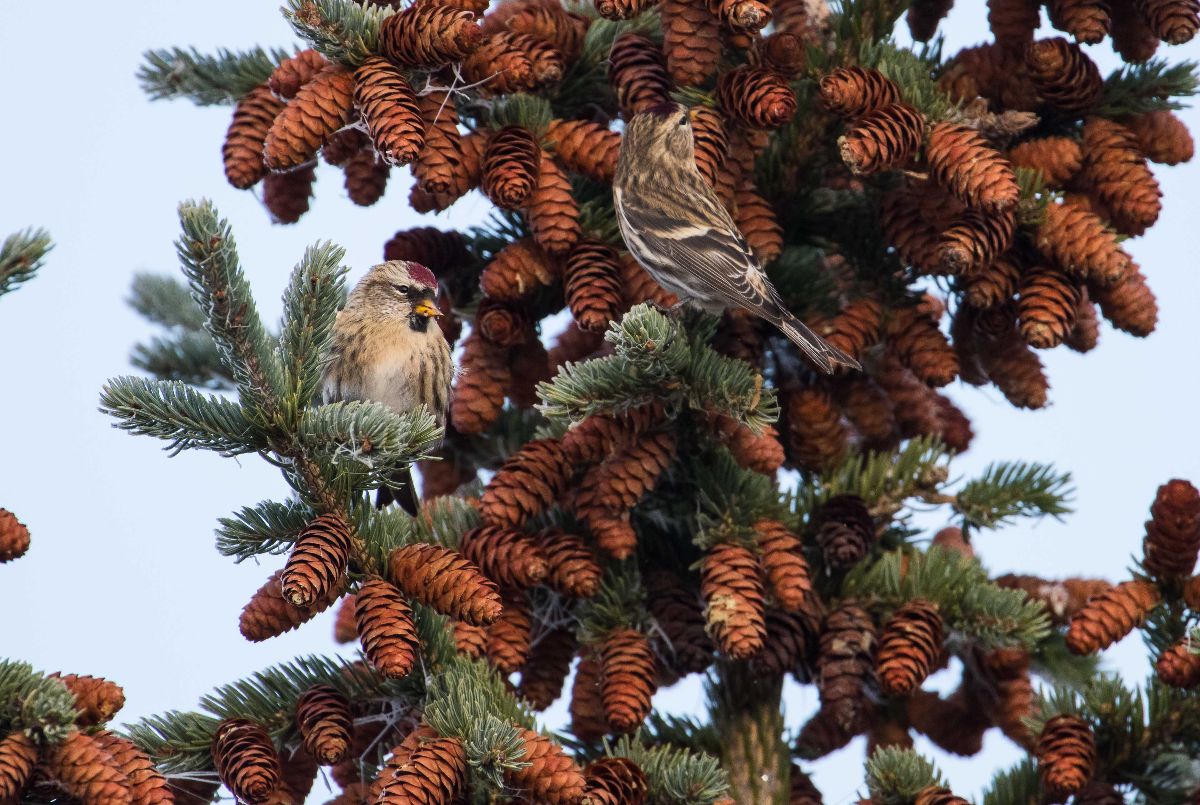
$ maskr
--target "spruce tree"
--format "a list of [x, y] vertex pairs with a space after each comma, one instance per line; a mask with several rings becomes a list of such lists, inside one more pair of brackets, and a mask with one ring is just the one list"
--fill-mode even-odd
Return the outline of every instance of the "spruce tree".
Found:
[[[1200, 493], [1185, 480], [1166, 482], [1151, 507], [1143, 555], [1124, 582], [989, 574], [972, 545], [991, 530], [1070, 512], [1071, 475], [1048, 465], [1010, 457], [965, 480], [950, 470], [972, 439], [971, 422], [938, 388], [993, 385], [1014, 407], [1042, 408], [1050, 390], [1037, 350], [1096, 348], [1100, 320], [1140, 338], [1156, 325], [1154, 296], [1123, 243], [1152, 227], [1162, 204], [1149, 164], [1189, 160], [1191, 136], [1171, 112], [1198, 87], [1195, 64], [1155, 58], [1156, 46], [1190, 40], [1199, 24], [1193, 0], [1057, 0], [1047, 5], [1055, 35], [1035, 39], [1041, 13], [1035, 0], [990, 0], [991, 42], [946, 55], [935, 32], [950, 3], [915, 1], [598, 0], [591, 6], [547, 0], [376, 2], [287, 0], [282, 12], [303, 50], [204, 53], [178, 48], [148, 52], [139, 77], [149, 96], [234, 106], [222, 157], [228, 182], [260, 193], [272, 221], [291, 224], [307, 212], [320, 161], [341, 168], [352, 202], [395, 204], [395, 167], [410, 165], [409, 208], [427, 215], [480, 189], [496, 207], [486, 225], [463, 229], [412, 226], [387, 238], [381, 256], [424, 263], [440, 278], [446, 336], [457, 341], [460, 369], [444, 432], [427, 410], [398, 413], [374, 402], [319, 402], [319, 375], [350, 270], [334, 242], [310, 246], [284, 282], [282, 322], [267, 326], [239, 264], [233, 228], [207, 200], [182, 202], [177, 246], [184, 277], [138, 276], [131, 302], [161, 333], [134, 348], [132, 363], [148, 375], [111, 379], [100, 402], [119, 428], [167, 441], [168, 449], [258, 455], [280, 469], [293, 494], [248, 505], [217, 524], [217, 549], [236, 560], [287, 555], [244, 608], [239, 628], [249, 641], [269, 640], [337, 606], [336, 639], [360, 644], [359, 660], [303, 657], [217, 688], [192, 712], [169, 712], [110, 733], [121, 689], [103, 679], [43, 674], [14, 661], [0, 671], [0, 802], [207, 802], [223, 787], [251, 805], [299, 805], [327, 766], [344, 805], [477, 802], [779, 805], [822, 801], [806, 772], [822, 757], [865, 734], [869, 802], [959, 803], [934, 764], [911, 749], [915, 732], [952, 754], [975, 755], [994, 726], [1029, 755], [997, 776], [982, 801], [998, 805], [1043, 801], [1183, 803], [1200, 793], [1200, 657], [1188, 635], [1200, 616]], [[625, 118], [673, 98], [691, 108], [697, 161], [795, 314], [863, 364], [865, 371], [818, 377], [785, 339], [752, 317], [667, 312], [674, 301], [626, 253], [614, 220], [610, 186]], [[1098, 671], [1095, 655], [1137, 628], [1145, 635], [1156, 670], [1141, 689]], [[373, 507], [370, 494], [398, 467], [417, 464], [425, 502], [418, 516]], [[691, 674], [705, 675], [708, 715], [657, 713], [651, 695]], [[821, 707], [795, 735], [784, 730], [784, 680], [815, 686]], [[4, 246], [0, 282], [29, 271], [32, 236]], [[1109, 43], [1128, 64], [1105, 78], [1079, 44]], [[947, 697], [923, 687], [953, 657], [963, 671]], [[535, 714], [566, 695], [572, 719], [551, 733]], [[913, 516], [937, 510], [946, 526], [929, 535]], [[897, 44], [902, 16], [918, 47]]]

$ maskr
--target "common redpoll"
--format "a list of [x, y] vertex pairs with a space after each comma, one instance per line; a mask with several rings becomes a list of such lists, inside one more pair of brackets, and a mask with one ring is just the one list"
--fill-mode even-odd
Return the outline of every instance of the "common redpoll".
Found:
[[[402, 414], [424, 405], [435, 417], [439, 425], [443, 425], [454, 371], [450, 347], [434, 319], [442, 315], [436, 304], [438, 281], [429, 268], [414, 262], [395, 260], [373, 266], [349, 294], [345, 308], [337, 314], [328, 361], [322, 378], [323, 401], [362, 400], [380, 403]], [[409, 466], [398, 470], [391, 482], [377, 491], [377, 505], [383, 506], [394, 500], [414, 516], [419, 506]]]
[[774, 324], [819, 367], [830, 374], [838, 364], [860, 369], [859, 363], [815, 334], [787, 309], [727, 211], [699, 171], [695, 161], [692, 129], [688, 112], [682, 105], [671, 103], [658, 106], [632, 117], [625, 126], [614, 183], [614, 203], [619, 226], [629, 252], [664, 288], [676, 294], [681, 300], [717, 314], [729, 307], [741, 307]]

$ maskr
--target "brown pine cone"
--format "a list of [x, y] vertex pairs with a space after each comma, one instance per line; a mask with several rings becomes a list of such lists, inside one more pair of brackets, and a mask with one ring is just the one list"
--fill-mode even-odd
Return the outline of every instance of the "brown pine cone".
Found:
[[1151, 31], [1161, 40], [1173, 46], [1189, 42], [1200, 28], [1200, 3], [1195, 0], [1135, 0], [1135, 4], [1138, 8]]
[[75, 699], [77, 714], [75, 723], [81, 727], [89, 727], [108, 722], [125, 705], [125, 696], [122, 688], [112, 681], [99, 677], [71, 674], [63, 674], [55, 672], [49, 677], [61, 679]]
[[130, 782], [112, 755], [106, 751], [95, 737], [73, 730], [61, 743], [47, 747], [43, 760], [45, 770], [58, 786], [72, 799], [90, 805], [132, 805]]
[[265, 164], [271, 170], [284, 171], [301, 166], [312, 160], [325, 140], [348, 122], [353, 105], [354, 75], [344, 67], [331, 63], [304, 85], [292, 100], [279, 112], [266, 135], [263, 150]]
[[622, 303], [622, 290], [620, 284], [620, 269], [616, 250], [605, 244], [595, 240], [585, 239], [577, 243], [567, 258], [564, 271], [566, 302], [577, 324], [583, 329], [598, 332], [607, 330], [609, 323], [618, 318]]
[[322, 765], [334, 764], [343, 759], [350, 748], [352, 719], [349, 700], [331, 685], [317, 685], [306, 690], [296, 702], [296, 723], [304, 742], [306, 751]]
[[518, 47], [513, 38], [521, 35], [506, 31], [498, 31], [489, 35], [480, 46], [462, 62], [461, 71], [464, 79], [473, 84], [479, 84], [485, 92], [495, 94], [508, 94], [534, 90], [538, 83], [534, 75], [534, 66], [529, 54]]
[[1129, 63], [1145, 62], [1154, 56], [1160, 40], [1150, 28], [1135, 4], [1135, 0], [1109, 0], [1109, 11], [1112, 22], [1111, 31], [1113, 50]]
[[843, 414], [853, 427], [864, 445], [869, 449], [886, 448], [898, 438], [895, 411], [890, 397], [869, 375], [856, 373], [838, 382], [836, 400]]
[[1106, 591], [1093, 596], [1081, 610], [1072, 618], [1066, 636], [1066, 643], [1069, 650], [1076, 654], [1091, 654], [1108, 647], [1127, 635], [1136, 627], [1141, 624], [1149, 613], [1160, 601], [1160, 593], [1157, 587], [1147, 581], [1136, 579], [1124, 582]]
[[807, 599], [812, 594], [812, 583], [808, 567], [802, 554], [801, 540], [781, 523], [773, 520], [761, 520], [754, 524], [755, 539], [761, 555], [761, 563], [772, 590], [776, 604], [785, 610], [796, 611], [805, 606]]
[[495, 474], [482, 493], [480, 509], [484, 522], [512, 528], [520, 528], [531, 518], [543, 512], [557, 500], [564, 490], [573, 473], [572, 468], [565, 457], [562, 444], [554, 439], [540, 439], [528, 442], [508, 458]]
[[636, 629], [621, 627], [609, 632], [598, 647], [601, 666], [600, 687], [606, 721], [612, 732], [629, 733], [639, 728], [651, 709], [651, 698], [654, 692], [655, 660], [648, 638]]
[[1116, 229], [1124, 234], [1141, 235], [1156, 221], [1161, 210], [1161, 190], [1139, 149], [1137, 139], [1133, 133], [1119, 123], [1104, 118], [1092, 117], [1085, 122], [1083, 129], [1083, 145], [1084, 161], [1080, 179], [1111, 213], [1111, 219]]
[[562, 693], [563, 685], [569, 673], [577, 643], [573, 629], [563, 627], [547, 632], [531, 646], [527, 660], [520, 669], [521, 677], [516, 693], [528, 702], [532, 710], [546, 710]]
[[594, 805], [645, 805], [649, 789], [645, 773], [632, 761], [623, 757], [600, 757], [589, 764], [584, 770], [586, 785], [584, 793], [584, 802]]
[[665, 71], [678, 86], [701, 86], [708, 82], [717, 70], [722, 50], [719, 21], [708, 9], [706, 0], [662, 0], [659, 5], [663, 31], [663, 44], [661, 52], [666, 54], [664, 66]]
[[953, 0], [915, 0], [909, 5], [906, 15], [906, 22], [911, 35], [915, 40], [923, 42], [930, 40], [934, 35], [940, 22], [949, 12], [953, 4]]
[[562, 439], [562, 447], [566, 462], [576, 466], [598, 463], [610, 456], [620, 447], [635, 440], [644, 433], [662, 426], [664, 413], [661, 404], [650, 403], [627, 411], [622, 414], [591, 415], [569, 430]]
[[657, 656], [677, 677], [703, 671], [712, 664], [714, 647], [705, 629], [705, 617], [699, 600], [694, 593], [687, 590], [676, 576], [666, 571], [657, 571], [646, 574], [647, 607], [657, 626], [653, 631]]
[[361, 150], [342, 165], [345, 178], [345, 186], [348, 196], [353, 203], [360, 206], [371, 206], [379, 200], [385, 192], [390, 170], [388, 164], [379, 158], [373, 148], [366, 148]]
[[405, 165], [415, 160], [424, 145], [426, 122], [422, 119], [416, 95], [403, 72], [381, 57], [370, 56], [355, 71], [355, 102], [362, 116], [375, 148], [385, 163], [392, 165]]
[[714, 338], [709, 345], [719, 353], [743, 361], [755, 368], [761, 368], [765, 353], [765, 340], [763, 328], [763, 320], [748, 311], [738, 308], [730, 308], [725, 311]]
[[1094, 214], [1068, 204], [1051, 204], [1046, 207], [1044, 222], [1038, 227], [1036, 243], [1038, 249], [1067, 273], [1089, 278], [1102, 285], [1114, 285], [1130, 273], [1131, 259], [1121, 248], [1114, 235]]
[[819, 472], [830, 469], [843, 461], [849, 448], [849, 433], [841, 419], [841, 415], [831, 396], [824, 388], [809, 387], [787, 393], [784, 401], [786, 421], [786, 447], [791, 463], [798, 468], [813, 472]]
[[506, 209], [517, 209], [527, 200], [537, 181], [541, 152], [537, 141], [529, 130], [519, 126], [507, 126], [496, 132], [490, 138], [484, 155], [483, 190], [494, 203]]
[[418, 96], [418, 108], [425, 125], [425, 143], [411, 167], [418, 188], [431, 196], [434, 209], [443, 210], [469, 190], [473, 183], [473, 166], [465, 149], [464, 140], [458, 129], [458, 116], [453, 95], [438, 90]]
[[[623, 290], [623, 308], [627, 309], [644, 302], [651, 302], [668, 309], [678, 303], [678, 297], [661, 287], [630, 254], [622, 253], [618, 260], [620, 285]], [[598, 332], [589, 334], [599, 336]], [[588, 332], [580, 329], [579, 332]], [[602, 338], [598, 344], [603, 343]]]
[[1081, 290], [1080, 299], [1075, 312], [1074, 325], [1064, 341], [1068, 348], [1081, 353], [1089, 352], [1097, 346], [1099, 338], [1099, 316], [1097, 312], [1096, 305], [1091, 302], [1086, 286]]
[[911, 727], [928, 738], [937, 746], [947, 752], [964, 757], [976, 755], [982, 750], [984, 733], [994, 725], [981, 708], [978, 701], [961, 687], [945, 700], [933, 692], [918, 689], [904, 700], [905, 716]]
[[1155, 296], [1146, 283], [1146, 279], [1137, 266], [1130, 261], [1127, 272], [1116, 284], [1109, 287], [1099, 287], [1093, 284], [1089, 285], [1089, 293], [1099, 306], [1101, 313], [1114, 327], [1137, 337], [1145, 337], [1154, 331], [1157, 323], [1158, 308]]
[[828, 614], [823, 626], [816, 663], [818, 688], [821, 704], [826, 716], [839, 731], [853, 735], [862, 730], [871, 705], [867, 698], [867, 689], [874, 677], [873, 653], [876, 640], [875, 627], [869, 615], [853, 601], [844, 601], [839, 607]]
[[963, 301], [976, 308], [988, 308], [1003, 304], [1016, 294], [1020, 283], [1022, 270], [1020, 265], [1013, 256], [1001, 256], [986, 267], [963, 279]]
[[761, 196], [753, 182], [747, 178], [743, 178], [734, 195], [734, 219], [739, 230], [761, 265], [768, 264], [778, 258], [783, 248], [783, 231], [769, 202]]
[[317, 517], [301, 531], [285, 566], [281, 579], [283, 596], [296, 607], [311, 607], [315, 602], [340, 592], [351, 546], [351, 527], [339, 513], [328, 513]]
[[796, 742], [795, 749], [797, 756], [803, 759], [812, 760], [818, 759], [846, 746], [860, 731], [858, 724], [865, 721], [865, 716], [860, 718], [848, 728], [844, 727], [834, 708], [822, 706], [802, 727]]
[[1031, 82], [1044, 102], [1056, 110], [1069, 115], [1085, 112], [1098, 102], [1102, 93], [1103, 82], [1096, 64], [1076, 45], [1061, 37], [1035, 41], [1026, 52], [1026, 64]]
[[729, 145], [725, 118], [718, 110], [703, 106], [691, 108], [690, 113], [693, 135], [695, 160], [697, 167], [710, 186], [716, 187], [718, 174], [725, 163], [729, 152]]
[[876, 660], [876, 667], [881, 689], [886, 695], [897, 697], [906, 696], [917, 690], [941, 658], [943, 638], [943, 622], [936, 605], [923, 599], [912, 599], [898, 608], [885, 625], [880, 636]]
[[934, 258], [944, 273], [955, 275], [969, 274], [991, 264], [1012, 245], [1016, 224], [1014, 210], [987, 214], [968, 209], [947, 229], [942, 232]]
[[645, 0], [593, 0], [594, 6], [601, 17], [612, 20], [628, 20], [638, 15], [651, 4]]
[[1017, 203], [1019, 195], [1015, 174], [1006, 159], [992, 148], [979, 132], [961, 124], [942, 122], [935, 125], [930, 132], [925, 152], [933, 178], [966, 205], [989, 211], [1007, 210]]
[[1151, 519], [1146, 522], [1147, 534], [1143, 541], [1143, 567], [1156, 576], [1186, 576], [1193, 571], [1200, 548], [1200, 493], [1188, 480], [1174, 479], [1159, 487], [1155, 500], [1151, 507]]
[[528, 765], [508, 773], [507, 778], [512, 785], [527, 792], [530, 799], [550, 805], [569, 805], [580, 802], [585, 786], [584, 776], [571, 758], [552, 740], [531, 730], [521, 728], [520, 732], [524, 743], [524, 752], [519, 761]]
[[455, 381], [449, 407], [450, 419], [457, 431], [466, 434], [476, 434], [485, 432], [497, 419], [503, 406], [506, 388], [511, 384], [511, 377], [508, 348], [498, 346], [485, 339], [476, 330], [466, 337], [460, 365], [461, 369]]
[[1082, 44], [1098, 44], [1108, 35], [1111, 25], [1107, 0], [1050, 0], [1047, 6], [1051, 24], [1057, 29], [1071, 34], [1075, 41]]
[[530, 197], [526, 211], [535, 242], [550, 255], [557, 256], [567, 255], [580, 239], [579, 207], [571, 192], [570, 182], [564, 172], [551, 157], [543, 152], [540, 163], [538, 185]]
[[838, 141], [841, 158], [855, 175], [865, 175], [892, 169], [907, 163], [921, 145], [924, 132], [924, 120], [917, 110], [902, 102], [895, 102], [863, 115]]
[[[580, 52], [590, 23], [589, 19], [579, 13], [568, 12], [559, 5], [546, 3], [524, 5], [514, 4], [514, 14], [503, 22], [503, 26], [512, 31], [540, 38], [556, 47], [568, 62], [573, 62]], [[497, 16], [504, 7], [499, 7], [484, 20], [485, 32], [490, 32], [489, 19]]]
[[942, 272], [937, 253], [940, 230], [924, 217], [919, 201], [923, 190], [910, 186], [903, 186], [883, 194], [881, 209], [881, 228], [888, 242], [895, 248], [900, 259], [921, 274], [934, 274]]
[[855, 120], [870, 112], [900, 101], [900, 91], [896, 84], [876, 69], [857, 66], [839, 68], [821, 78], [819, 84], [820, 97], [826, 109], [847, 120]]
[[1121, 121], [1137, 140], [1138, 149], [1148, 160], [1161, 164], [1174, 165], [1190, 161], [1194, 152], [1194, 144], [1191, 135], [1183, 121], [1170, 110], [1160, 110], [1125, 118]]
[[485, 657], [487, 648], [488, 634], [487, 628], [462, 622], [454, 622], [452, 627], [456, 651], [475, 659], [481, 659]]
[[760, 0], [708, 0], [708, 8], [710, 13], [719, 20], [733, 33], [754, 34], [766, 26], [772, 19], [772, 9]]
[[525, 347], [513, 351], [510, 368], [512, 381], [508, 389], [508, 396], [517, 408], [531, 408], [540, 402], [537, 390], [538, 384], [549, 381], [554, 374], [549, 364], [548, 353], [531, 324], [528, 329], [519, 336]]
[[1156, 672], [1162, 682], [1173, 687], [1188, 689], [1200, 685], [1200, 655], [1194, 651], [1195, 647], [1190, 639], [1184, 638], [1163, 652], [1156, 662]]
[[890, 398], [900, 437], [904, 439], [940, 434], [941, 424], [935, 392], [919, 380], [890, 353], [886, 353], [874, 379]]
[[223, 155], [225, 175], [230, 184], [237, 189], [249, 189], [266, 175], [266, 166], [263, 160], [263, 145], [272, 124], [284, 107], [264, 84], [251, 90], [237, 102], [223, 145]]
[[974, 434], [972, 429], [970, 420], [963, 411], [954, 404], [949, 398], [942, 394], [935, 394], [934, 398], [939, 426], [937, 432], [944, 444], [955, 453], [962, 453], [968, 450]]
[[[667, 75], [667, 66], [661, 51], [653, 41], [639, 34], [628, 32], [617, 37], [610, 51], [608, 73], [609, 81], [616, 93], [619, 106], [628, 114], [635, 114], [669, 101], [670, 80]], [[670, 0], [663, 4], [665, 14], [669, 4], [675, 0]], [[669, 33], [670, 22], [664, 20], [664, 27]]]
[[440, 277], [459, 271], [470, 263], [472, 258], [466, 247], [466, 242], [461, 233], [454, 231], [444, 231], [430, 226], [422, 226], [397, 231], [384, 247], [384, 260], [409, 260], [423, 264]]
[[1029, 345], [1036, 348], [1052, 348], [1062, 343], [1070, 333], [1081, 298], [1081, 289], [1077, 282], [1060, 270], [1036, 265], [1022, 276], [1017, 307], [1019, 333]]
[[1034, 0], [988, 0], [988, 23], [997, 44], [1014, 52], [1022, 52], [1033, 39], [1033, 34], [1040, 25], [1039, 4]]
[[408, 675], [414, 666], [419, 640], [411, 616], [411, 608], [397, 589], [385, 580], [373, 579], [363, 583], [355, 597], [356, 626], [363, 652], [372, 665], [384, 676], [394, 679], [400, 679]]
[[544, 579], [548, 571], [547, 559], [538, 543], [529, 535], [513, 529], [490, 525], [484, 525], [471, 530], [462, 536], [459, 546], [460, 553], [469, 561], [475, 564], [486, 576], [506, 589], [523, 589], [537, 585]]
[[403, 764], [397, 767], [394, 774], [384, 782], [377, 802], [381, 805], [407, 805], [411, 803], [448, 804], [455, 802], [464, 788], [468, 769], [466, 752], [457, 738], [440, 738], [417, 745], [411, 752]]
[[913, 805], [969, 805], [968, 800], [955, 795], [947, 788], [936, 786], [928, 786], [917, 793]]
[[531, 645], [533, 623], [531, 611], [524, 593], [506, 592], [503, 599], [503, 609], [499, 617], [488, 629], [488, 638], [485, 653], [488, 660], [497, 667], [504, 676], [514, 673], [522, 667], [528, 658]]
[[570, 731], [579, 740], [594, 743], [607, 734], [607, 725], [605, 720], [603, 703], [600, 692], [600, 664], [590, 652], [582, 655], [575, 672], [569, 705], [570, 721]]
[[448, 4], [416, 3], [405, 10], [387, 17], [379, 27], [379, 45], [381, 54], [395, 64], [408, 67], [435, 68], [462, 60], [476, 50], [483, 41], [483, 32], [474, 20], [474, 14]]
[[863, 559], [875, 539], [875, 528], [872, 517], [864, 501], [856, 495], [835, 495], [820, 505], [813, 515], [811, 521], [817, 543], [821, 548], [827, 565], [834, 569], [845, 570]]
[[790, 79], [798, 77], [807, 67], [807, 55], [803, 39], [797, 34], [784, 31], [777, 24], [775, 30], [770, 34], [755, 42], [748, 55], [753, 66], [761, 66]]
[[243, 637], [252, 642], [259, 642], [292, 630], [326, 609], [338, 598], [336, 593], [308, 608], [297, 607], [284, 598], [282, 590], [282, 569], [275, 572], [259, 590], [254, 594], [241, 613], [239, 627]]
[[1095, 768], [1096, 758], [1095, 737], [1090, 726], [1076, 715], [1060, 714], [1047, 721], [1037, 742], [1036, 751], [1039, 774], [1042, 784], [1051, 796], [1064, 797], [1081, 791], [1091, 778]]
[[746, 126], [761, 129], [778, 128], [788, 122], [796, 113], [797, 105], [795, 95], [783, 78], [767, 70], [743, 65], [722, 74], [718, 82], [716, 96], [723, 111], [732, 119]]
[[801, 770], [794, 762], [790, 767], [789, 792], [788, 805], [823, 805], [822, 795], [809, 776]]
[[566, 120], [556, 119], [551, 121], [543, 139], [562, 163], [572, 170], [596, 181], [607, 184], [613, 181], [621, 139], [621, 134], [595, 122], [583, 120]]
[[862, 358], [868, 349], [878, 343], [882, 336], [883, 309], [878, 300], [871, 297], [862, 296], [849, 302], [832, 318], [818, 328], [818, 333], [824, 337], [829, 343], [856, 358]]
[[735, 660], [749, 659], [761, 650], [765, 634], [763, 591], [760, 566], [757, 557], [746, 547], [729, 543], [721, 543], [710, 548], [703, 561], [701, 572], [701, 594], [706, 603], [705, 614], [707, 630], [724, 654]]
[[[92, 736], [100, 749], [110, 755], [129, 787], [132, 805], [172, 805], [175, 797], [166, 779], [154, 766], [149, 756], [129, 740], [101, 729]], [[0, 795], [4, 794], [3, 777], [0, 771]], [[0, 758], [4, 755], [3, 742], [0, 741]], [[0, 769], [4, 768], [4, 761], [0, 759]]]
[[1061, 186], [1077, 174], [1082, 165], [1083, 155], [1080, 143], [1072, 138], [1061, 136], [1047, 136], [1024, 141], [1012, 147], [1008, 153], [1008, 157], [1014, 167], [1040, 171], [1046, 184], [1053, 187]]
[[546, 585], [562, 595], [572, 598], [589, 598], [597, 592], [600, 586], [602, 571], [593, 552], [582, 538], [555, 528], [548, 528], [536, 535], [547, 563]]
[[980, 354], [980, 363], [989, 380], [999, 388], [1009, 402], [1019, 408], [1037, 409], [1045, 406], [1049, 387], [1040, 359], [1011, 326], [1011, 319], [1009, 323], [1010, 330], [1003, 336], [989, 341]]
[[994, 579], [995, 583], [1002, 587], [1022, 590], [1029, 598], [1039, 601], [1044, 605], [1052, 623], [1057, 626], [1066, 624], [1086, 603], [1093, 596], [1111, 589], [1113, 585], [1103, 580], [1095, 579], [1070, 578], [1062, 581], [1049, 581], [1036, 576], [1016, 574], [1005, 574]]
[[279, 224], [294, 224], [308, 211], [315, 177], [315, 165], [309, 165], [284, 173], [269, 173], [263, 178], [262, 201], [269, 212], [273, 222]]
[[530, 327], [526, 311], [520, 306], [498, 301], [484, 296], [479, 301], [473, 326], [485, 340], [499, 347], [513, 347], [525, 343]]
[[279, 783], [281, 776], [280, 761], [270, 737], [262, 726], [247, 719], [235, 718], [222, 721], [214, 733], [211, 750], [216, 771], [222, 782], [238, 799], [250, 803], [262, 803], [268, 799]]
[[38, 759], [37, 745], [21, 731], [13, 731], [0, 740], [0, 801], [9, 802], [17, 802], [20, 794], [31, 777], [34, 766]]
[[751, 659], [750, 666], [755, 674], [771, 677], [781, 676], [790, 672], [802, 680], [808, 680], [811, 656], [815, 654], [822, 616], [819, 600], [814, 596], [807, 600], [808, 609], [797, 612], [787, 612], [774, 608], [768, 608], [765, 613], [766, 632], [762, 650]]
[[454, 550], [431, 544], [417, 543], [394, 549], [389, 557], [389, 575], [394, 584], [411, 597], [454, 619], [481, 626], [489, 625], [500, 615], [501, 603], [496, 586], [475, 567]]
[[539, 287], [551, 284], [558, 271], [543, 250], [529, 239], [522, 239], [508, 244], [494, 255], [491, 260], [484, 268], [480, 278], [481, 289], [489, 297], [499, 300], [515, 301]]
[[1038, 99], [1024, 64], [1023, 52], [1015, 52], [996, 43], [989, 43], [959, 51], [944, 68], [938, 81], [939, 87], [957, 101], [968, 104], [978, 96], [992, 101], [1001, 108], [1030, 111], [1037, 107]]
[[947, 338], [938, 327], [936, 321], [922, 313], [917, 306], [894, 308], [888, 325], [889, 347], [904, 365], [919, 379], [926, 384], [939, 387], [947, 385], [958, 376], [959, 369], [957, 357]]
[[631, 439], [602, 462], [587, 473], [577, 492], [575, 503], [575, 510], [580, 513], [602, 510], [620, 512], [632, 509], [653, 486], [675, 457], [676, 443], [673, 434], [662, 432], [643, 433], [636, 439]]
[[301, 88], [315, 77], [315, 76], [330, 63], [323, 55], [312, 49], [305, 49], [280, 62], [266, 81], [266, 85], [273, 94], [284, 101], [293, 99]]

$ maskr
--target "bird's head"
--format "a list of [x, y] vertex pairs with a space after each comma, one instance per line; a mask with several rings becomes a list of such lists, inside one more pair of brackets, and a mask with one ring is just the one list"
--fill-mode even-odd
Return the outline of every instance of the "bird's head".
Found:
[[627, 122], [622, 141], [622, 149], [628, 148], [632, 154], [673, 164], [694, 164], [694, 148], [691, 118], [687, 108], [677, 103], [664, 103], [637, 114]]
[[436, 303], [438, 291], [438, 280], [427, 267], [415, 262], [399, 260], [392, 260], [373, 266], [355, 288], [347, 302], [347, 308], [360, 307], [376, 315], [406, 320], [411, 328], [419, 332], [426, 332], [431, 320], [443, 316]]

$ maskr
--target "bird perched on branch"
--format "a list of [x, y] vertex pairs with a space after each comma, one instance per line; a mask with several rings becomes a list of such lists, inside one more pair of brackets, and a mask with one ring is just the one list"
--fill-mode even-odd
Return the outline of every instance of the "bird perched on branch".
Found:
[[[442, 315], [436, 304], [439, 283], [433, 273], [422, 264], [395, 259], [372, 267], [349, 294], [345, 308], [337, 314], [328, 361], [321, 381], [324, 401], [360, 400], [378, 402], [402, 414], [424, 405], [435, 417], [439, 425], [443, 425], [454, 372], [450, 347], [435, 320]], [[415, 517], [419, 507], [410, 467], [405, 467], [377, 492], [376, 505], [383, 507], [394, 500]]]
[[623, 135], [613, 187], [616, 217], [628, 250], [662, 287], [676, 294], [683, 304], [690, 303], [717, 314], [729, 307], [741, 307], [774, 324], [822, 370], [831, 374], [838, 364], [861, 369], [853, 358], [829, 344], [789, 312], [736, 226], [731, 216], [696, 166], [690, 114], [681, 104], [669, 103], [654, 107], [629, 119]]

